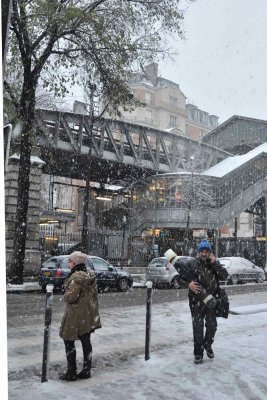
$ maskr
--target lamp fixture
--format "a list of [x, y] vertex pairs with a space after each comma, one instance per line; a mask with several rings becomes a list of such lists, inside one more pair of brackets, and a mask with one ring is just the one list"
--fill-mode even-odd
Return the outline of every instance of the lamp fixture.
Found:
[[98, 196], [97, 194], [96, 199], [96, 200], [109, 201], [113, 200], [111, 199], [113, 198], [101, 196], [100, 195]]
[[52, 224], [60, 224], [60, 221], [59, 220], [55, 220], [45, 219], [46, 220], [42, 220], [39, 224], [41, 226], [48, 226]]
[[55, 211], [59, 212], [68, 213], [74, 213], [75, 210], [71, 209], [61, 208], [55, 207]]

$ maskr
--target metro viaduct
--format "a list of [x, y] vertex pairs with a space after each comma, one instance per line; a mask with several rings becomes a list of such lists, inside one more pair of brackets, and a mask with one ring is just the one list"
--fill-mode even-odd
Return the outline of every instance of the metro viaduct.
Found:
[[95, 121], [92, 125], [90, 117], [81, 114], [67, 113], [45, 110], [37, 110], [36, 115], [38, 130], [38, 146], [40, 150], [40, 156], [46, 163], [43, 168], [44, 173], [79, 179], [87, 179], [87, 168], [90, 152], [90, 180], [98, 182], [121, 180], [128, 177], [135, 179], [140, 176], [183, 170], [193, 156], [194, 163], [199, 171], [203, 170], [228, 157], [230, 153], [185, 137], [167, 132], [103, 118]]
[[[175, 172], [185, 170], [193, 159], [195, 170], [200, 172], [231, 156], [231, 153], [211, 145], [167, 132], [103, 118], [92, 122], [88, 116], [74, 113], [45, 110], [36, 110], [36, 148], [40, 157], [45, 163], [40, 167], [33, 161], [30, 179], [31, 183], [28, 214], [25, 270], [32, 270], [33, 264], [38, 270], [40, 265], [39, 240], [40, 190], [43, 173], [78, 179], [85, 179], [89, 176], [90, 180], [102, 183], [111, 182], [115, 180], [134, 180], [149, 175], [160, 173]], [[10, 256], [13, 244], [18, 182], [18, 165], [11, 161], [7, 167], [5, 178], [6, 224], [7, 265], [10, 261]], [[228, 141], [228, 150], [232, 142]], [[91, 165], [88, 170], [88, 161]], [[231, 140], [235, 140], [234, 135]]]

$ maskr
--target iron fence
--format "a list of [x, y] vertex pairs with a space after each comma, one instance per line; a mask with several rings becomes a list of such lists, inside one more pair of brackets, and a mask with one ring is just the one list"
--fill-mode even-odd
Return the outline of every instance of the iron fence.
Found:
[[[186, 247], [184, 242], [177, 242], [163, 241], [155, 242], [156, 246], [152, 246], [140, 236], [130, 236], [127, 231], [123, 239], [123, 231], [90, 231], [88, 237], [90, 254], [104, 258], [113, 264], [121, 266], [143, 267], [147, 266], [151, 259], [158, 256], [162, 256], [166, 250], [170, 247], [180, 255], [189, 255], [195, 257], [197, 254], [197, 247], [200, 239], [192, 239], [187, 242]], [[231, 256], [239, 256], [247, 259], [259, 266], [264, 268], [266, 261], [266, 241], [253, 238], [242, 238], [230, 237], [228, 238], [219, 238], [217, 242], [215, 238], [209, 239], [214, 253], [218, 250], [218, 257]], [[53, 235], [48, 230], [47, 234], [43, 231], [40, 237], [40, 249], [43, 260], [53, 255], [68, 254], [75, 249], [79, 249], [79, 245], [81, 242], [81, 234], [68, 234], [58, 233]]]

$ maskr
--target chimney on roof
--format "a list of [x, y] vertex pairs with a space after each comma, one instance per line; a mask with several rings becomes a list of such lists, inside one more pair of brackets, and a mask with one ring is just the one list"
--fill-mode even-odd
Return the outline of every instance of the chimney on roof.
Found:
[[156, 86], [157, 81], [158, 77], [158, 64], [154, 62], [155, 63], [148, 64], [150, 65], [145, 66], [145, 71], [147, 79], [151, 81], [154, 86]]

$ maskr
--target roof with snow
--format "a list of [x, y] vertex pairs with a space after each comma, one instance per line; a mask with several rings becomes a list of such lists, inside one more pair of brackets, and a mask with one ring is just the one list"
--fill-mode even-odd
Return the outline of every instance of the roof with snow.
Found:
[[244, 154], [253, 149], [259, 146], [267, 141], [267, 121], [235, 115], [205, 135], [199, 140], [202, 142], [227, 151], [233, 154]]
[[225, 159], [219, 163], [202, 172], [200, 175], [212, 176], [217, 177], [221, 177], [232, 171], [242, 165], [248, 161], [249, 161], [257, 156], [262, 153], [267, 153], [267, 142], [266, 142], [254, 149], [243, 155], [238, 155]]

